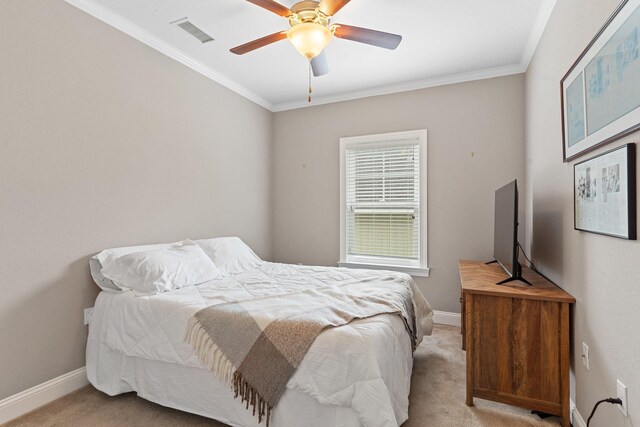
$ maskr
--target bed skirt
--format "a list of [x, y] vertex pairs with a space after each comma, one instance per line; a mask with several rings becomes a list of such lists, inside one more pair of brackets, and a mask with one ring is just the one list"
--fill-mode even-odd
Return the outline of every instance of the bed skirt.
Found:
[[[129, 392], [136, 392], [139, 397], [161, 405], [214, 419], [234, 427], [263, 427], [245, 406], [239, 399], [234, 399], [228, 385], [223, 384], [208, 370], [176, 364], [130, 356], [111, 350], [98, 341], [90, 340], [87, 345], [87, 373], [89, 381], [95, 388], [111, 396]], [[272, 413], [271, 425], [275, 427], [303, 426], [314, 427], [362, 427], [361, 423], [356, 412], [352, 408], [321, 404], [309, 395], [293, 389], [287, 389]]]

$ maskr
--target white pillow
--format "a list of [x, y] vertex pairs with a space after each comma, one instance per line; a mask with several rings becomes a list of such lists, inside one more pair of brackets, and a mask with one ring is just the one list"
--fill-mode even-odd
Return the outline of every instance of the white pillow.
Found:
[[221, 272], [199, 246], [190, 241], [180, 242], [165, 248], [125, 254], [103, 264], [102, 273], [106, 278], [112, 280], [114, 284], [123, 289], [133, 289], [138, 296], [148, 296], [188, 286], [196, 285], [222, 277]]
[[199, 245], [221, 271], [227, 275], [241, 273], [247, 270], [260, 266], [263, 262], [239, 237], [223, 237], [208, 239], [196, 240], [195, 243]]
[[114, 284], [111, 280], [104, 277], [101, 272], [102, 266], [98, 259], [95, 256], [89, 259], [90, 271], [91, 275], [95, 282], [103, 291], [112, 292], [119, 292], [122, 290]]
[[118, 257], [129, 253], [146, 251], [169, 248], [172, 244], [156, 244], [152, 245], [136, 246], [115, 248], [104, 250], [91, 258], [90, 259], [90, 270], [92, 277], [97, 285], [103, 290], [109, 292], [120, 292], [123, 290], [112, 282], [113, 281], [103, 276], [102, 271], [103, 265], [106, 265]]

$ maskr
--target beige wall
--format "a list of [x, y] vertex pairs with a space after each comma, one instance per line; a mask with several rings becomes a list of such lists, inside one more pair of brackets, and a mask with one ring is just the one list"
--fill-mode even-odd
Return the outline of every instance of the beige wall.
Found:
[[[334, 265], [339, 256], [339, 137], [428, 128], [429, 225], [429, 259], [431, 278], [416, 280], [436, 310], [459, 312], [457, 259], [491, 259], [494, 189], [518, 177], [527, 213], [526, 227], [520, 227], [521, 238], [527, 237], [538, 267], [579, 299], [572, 314], [575, 386], [571, 393], [584, 417], [597, 399], [614, 395], [617, 377], [629, 387], [629, 401], [640, 402], [640, 367], [636, 360], [640, 350], [634, 323], [640, 321], [636, 305], [640, 300], [639, 243], [573, 231], [572, 164], [562, 164], [559, 80], [615, 7], [619, 0], [559, 0], [525, 79], [522, 75], [465, 83], [272, 114], [61, 1], [3, 0], [0, 24], [0, 226], [0, 399], [84, 365], [85, 328], [82, 324], [82, 309], [92, 305], [98, 289], [90, 280], [87, 258], [105, 247], [221, 235], [240, 235], [264, 258], [283, 262]], [[632, 406], [629, 421], [612, 407], [601, 407], [597, 416], [619, 426], [640, 424], [637, 407]], [[579, 349], [583, 340], [591, 346], [591, 371], [582, 368]], [[600, 151], [638, 139], [636, 134]]]
[[271, 113], [59, 0], [1, 0], [0, 19], [0, 399], [83, 366], [86, 335], [82, 310], [93, 305], [98, 289], [91, 281], [88, 269], [88, 256], [107, 247], [222, 235], [240, 235], [263, 257], [271, 259]]
[[436, 310], [459, 312], [459, 283], [457, 265], [459, 259], [491, 259], [493, 240], [493, 196], [495, 189], [515, 178], [519, 179], [524, 190], [524, 76], [512, 76], [363, 99], [277, 113], [274, 120], [273, 155], [274, 210], [273, 215], [274, 259], [281, 262], [327, 265], [335, 265], [339, 258], [339, 137], [427, 128], [428, 132], [428, 252], [431, 277], [417, 279], [420, 288]]
[[[597, 400], [616, 395], [616, 378], [626, 384], [629, 390], [630, 418], [626, 419], [611, 405], [601, 406], [594, 420], [596, 425], [623, 426], [640, 425], [640, 336], [638, 331], [640, 292], [640, 243], [592, 234], [573, 230], [573, 162], [564, 164], [562, 160], [561, 113], [559, 85], [562, 77], [616, 7], [620, 0], [559, 0], [526, 75], [527, 179], [527, 225], [535, 263], [543, 272], [576, 297], [577, 301], [572, 314], [573, 369], [575, 380], [572, 396], [585, 420]], [[583, 367], [581, 361], [582, 341], [590, 347], [590, 371]], [[628, 142], [639, 142], [640, 135], [636, 134], [597, 151], [598, 153]], [[592, 153], [579, 160], [590, 157]]]

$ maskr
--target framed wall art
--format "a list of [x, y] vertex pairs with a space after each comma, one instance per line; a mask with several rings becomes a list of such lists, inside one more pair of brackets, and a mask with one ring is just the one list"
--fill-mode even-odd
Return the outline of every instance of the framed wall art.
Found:
[[635, 143], [630, 143], [614, 149], [597, 156], [574, 165], [574, 229], [585, 231], [632, 240], [636, 240], [636, 162]]
[[563, 158], [564, 162], [574, 159], [596, 148], [616, 140], [640, 129], [640, 0], [624, 0], [583, 52], [561, 81], [562, 116], [563, 132]]

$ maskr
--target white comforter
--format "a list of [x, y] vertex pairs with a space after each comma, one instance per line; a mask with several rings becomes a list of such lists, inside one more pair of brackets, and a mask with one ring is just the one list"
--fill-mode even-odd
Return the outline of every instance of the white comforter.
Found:
[[[108, 348], [126, 355], [204, 369], [191, 347], [183, 339], [188, 319], [200, 309], [222, 302], [290, 292], [305, 287], [320, 287], [330, 283], [369, 279], [376, 276], [388, 276], [390, 272], [290, 265], [264, 262], [259, 268], [226, 278], [149, 297], [135, 297], [132, 292], [116, 293], [102, 292], [97, 299], [89, 333], [89, 340], [100, 342]], [[412, 354], [410, 340], [401, 319], [394, 315], [380, 315], [373, 318], [355, 321], [345, 326], [326, 330], [317, 338], [287, 386], [310, 395], [322, 404], [349, 407], [355, 411], [364, 426], [398, 426], [408, 418], [408, 396], [412, 366]], [[412, 280], [418, 339], [431, 333], [432, 310]]]

